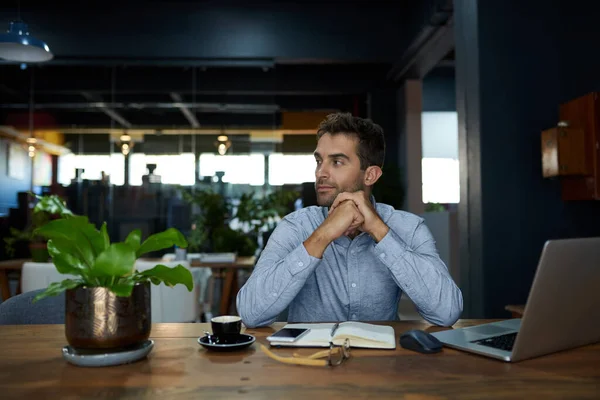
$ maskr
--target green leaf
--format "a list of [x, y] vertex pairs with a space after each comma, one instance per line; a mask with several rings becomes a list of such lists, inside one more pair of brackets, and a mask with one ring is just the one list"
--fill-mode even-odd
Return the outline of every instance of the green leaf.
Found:
[[136, 252], [136, 258], [146, 253], [171, 247], [175, 245], [181, 248], [187, 248], [187, 241], [181, 232], [173, 227], [166, 230], [166, 231], [152, 235], [145, 240]]
[[116, 243], [112, 244], [96, 258], [95, 262], [91, 271], [92, 276], [99, 277], [120, 277], [129, 274], [133, 271], [136, 258], [134, 250], [127, 243]]
[[130, 277], [123, 278], [119, 279], [115, 284], [110, 285], [110, 290], [118, 296], [124, 297], [128, 297], [131, 295], [135, 282], [131, 275]]
[[36, 196], [39, 200], [39, 201], [34, 208], [35, 213], [42, 211], [46, 212], [50, 214], [58, 214], [63, 217], [73, 215], [71, 211], [67, 208], [65, 204], [58, 196], [54, 195], [50, 195], [48, 196]]
[[101, 227], [101, 228], [100, 232], [102, 236], [103, 243], [102, 245], [103, 249], [102, 251], [106, 250], [110, 245], [110, 241], [109, 236], [107, 230], [107, 226], [106, 222], [104, 222]]
[[93, 223], [89, 223], [81, 227], [81, 232], [90, 243], [92, 247], [94, 258], [103, 252], [108, 248], [108, 243], [106, 243], [106, 239], [102, 233], [96, 229]]
[[139, 275], [149, 278], [153, 284], [165, 283], [166, 285], [171, 287], [177, 284], [184, 284], [190, 293], [193, 289], [193, 278], [191, 272], [185, 267], [180, 264], [172, 268], [160, 264], [149, 270], [142, 271]]
[[44, 298], [58, 295], [66, 290], [71, 289], [84, 285], [84, 282], [77, 280], [67, 279], [60, 282], [55, 282], [50, 284], [46, 290], [36, 295], [32, 301], [34, 303]]
[[[94, 264], [95, 254], [94, 247], [101, 248], [101, 234], [94, 228], [93, 224], [89, 223], [87, 217], [78, 216], [70, 218], [54, 220], [35, 230], [35, 234], [40, 235], [49, 239], [62, 239], [72, 243], [71, 255], [79, 259], [90, 267]], [[98, 237], [94, 237], [94, 233], [91, 231], [95, 231]], [[94, 240], [94, 245], [90, 239], [90, 236]]]
[[58, 272], [62, 274], [66, 274], [79, 275], [85, 278], [87, 275], [87, 270], [85, 264], [82, 263], [81, 260], [71, 254], [73, 249], [72, 242], [59, 238], [48, 240], [47, 248], [49, 253]]
[[141, 243], [141, 230], [137, 229], [129, 233], [129, 234], [125, 240], [125, 243], [129, 244], [133, 249], [137, 252], [140, 247]]

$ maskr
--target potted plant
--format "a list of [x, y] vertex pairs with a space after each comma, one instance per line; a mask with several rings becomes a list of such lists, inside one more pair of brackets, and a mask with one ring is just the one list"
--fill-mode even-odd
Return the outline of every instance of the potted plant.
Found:
[[280, 190], [273, 192], [262, 198], [256, 198], [254, 192], [247, 193], [241, 196], [240, 201], [237, 208], [236, 217], [243, 226], [246, 233], [252, 240], [257, 248], [259, 236], [267, 233], [273, 230], [281, 218], [290, 212], [290, 204], [299, 197], [299, 193], [295, 191], [285, 190]]
[[[42, 236], [35, 234], [36, 229], [42, 227], [51, 220], [60, 216], [56, 214], [56, 206], [50, 208], [47, 206], [57, 202], [63, 203], [56, 195], [46, 196], [36, 204], [35, 208], [31, 214], [30, 221], [25, 229], [21, 230], [11, 227], [9, 237], [4, 238], [6, 254], [10, 257], [14, 257], [17, 243], [22, 242], [27, 242], [31, 256], [33, 262], [48, 262], [49, 256], [47, 248], [47, 240]], [[35, 196], [31, 192], [30, 195]]]
[[[190, 250], [224, 253], [231, 252], [241, 256], [254, 256], [258, 247], [258, 238], [261, 232], [274, 228], [279, 218], [287, 213], [288, 204], [298, 197], [298, 193], [291, 191], [276, 191], [262, 198], [257, 198], [254, 192], [245, 193], [239, 198], [239, 203], [235, 206], [220, 194], [208, 189], [192, 193], [182, 191], [184, 200], [193, 205], [198, 207], [188, 238], [191, 244]], [[233, 220], [237, 220], [240, 229], [232, 229], [229, 224]]]
[[123, 242], [110, 243], [105, 222], [98, 231], [95, 225], [89, 222], [87, 217], [74, 215], [58, 199], [41, 198], [37, 211], [46, 210], [53, 211], [62, 217], [36, 229], [34, 233], [48, 239], [48, 251], [58, 272], [74, 276], [73, 278], [50, 284], [47, 289], [36, 296], [34, 302], [66, 291], [65, 320], [67, 340], [72, 347], [87, 349], [109, 349], [126, 347], [147, 340], [151, 330], [150, 284], [185, 285], [190, 292], [193, 288], [193, 280], [190, 271], [181, 265], [171, 268], [160, 264], [149, 270], [139, 272], [135, 268], [135, 261], [144, 254], [174, 246], [185, 248], [187, 243], [182, 233], [173, 228], [150, 236], [142, 243], [140, 230], [133, 230]]
[[218, 230], [225, 226], [231, 214], [231, 209], [230, 205], [223, 196], [210, 190], [201, 190], [191, 193], [183, 189], [181, 191], [183, 199], [189, 204], [198, 208], [194, 211], [191, 229], [188, 235], [189, 249], [190, 252], [215, 252], [214, 247], [213, 238]]

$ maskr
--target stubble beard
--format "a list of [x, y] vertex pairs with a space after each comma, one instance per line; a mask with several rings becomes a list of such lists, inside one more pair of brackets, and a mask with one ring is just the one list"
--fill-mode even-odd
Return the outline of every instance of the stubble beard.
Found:
[[[317, 197], [317, 204], [322, 207], [330, 208], [339, 194], [343, 192], [350, 192], [352, 193], [361, 190], [365, 190], [365, 186], [360, 181], [352, 187], [344, 189], [340, 189], [338, 186], [334, 186], [336, 191], [330, 194], [324, 194], [320, 195], [317, 191], [316, 193]], [[315, 191], [318, 184], [322, 184], [325, 182], [315, 182]]]

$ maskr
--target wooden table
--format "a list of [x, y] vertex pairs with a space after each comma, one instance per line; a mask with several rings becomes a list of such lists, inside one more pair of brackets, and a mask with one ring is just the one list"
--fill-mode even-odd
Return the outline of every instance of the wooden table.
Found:
[[525, 311], [525, 305], [507, 305], [506, 307], [505, 305], [505, 310], [511, 312], [511, 317], [514, 318], [521, 318], [523, 315]]
[[[151, 333], [156, 345], [148, 358], [133, 364], [101, 368], [83, 368], [71, 365], [62, 359], [61, 347], [66, 344], [63, 326], [0, 326], [0, 395], [1, 399], [84, 398], [111, 397], [127, 399], [153, 398], [162, 399], [182, 398], [249, 399], [402, 399], [566, 399], [600, 399], [600, 343], [511, 364], [446, 348], [441, 353], [425, 355], [405, 350], [398, 346], [396, 350], [370, 350], [352, 349], [351, 358], [339, 367], [310, 367], [282, 364], [267, 357], [259, 348], [258, 343], [266, 343], [265, 337], [283, 325], [275, 322], [271, 327], [246, 330], [257, 337], [257, 343], [240, 352], [222, 353], [208, 351], [198, 345], [197, 339], [210, 324], [156, 324]], [[396, 329], [396, 336], [409, 329], [440, 330], [422, 321], [389, 323]], [[460, 320], [454, 327], [469, 326], [488, 321], [478, 320]], [[276, 349], [277, 354], [290, 356], [293, 349]], [[313, 353], [315, 349], [295, 349], [303, 355]]]

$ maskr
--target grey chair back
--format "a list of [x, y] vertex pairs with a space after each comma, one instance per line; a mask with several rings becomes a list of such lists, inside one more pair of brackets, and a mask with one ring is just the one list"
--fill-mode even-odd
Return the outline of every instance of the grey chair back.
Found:
[[64, 324], [65, 320], [65, 297], [64, 293], [56, 296], [50, 297], [40, 300], [36, 303], [32, 303], [34, 296], [46, 289], [41, 289], [23, 293], [12, 297], [0, 304], [0, 325], [50, 324]]

